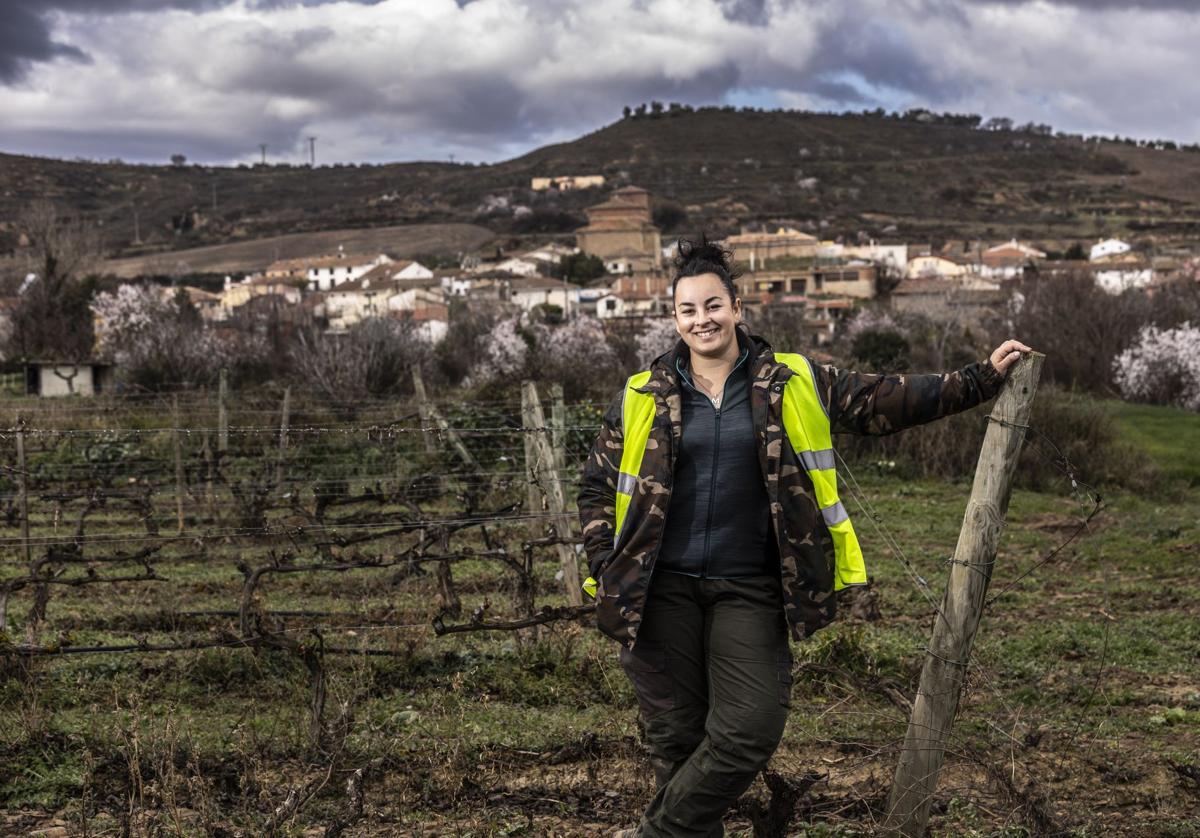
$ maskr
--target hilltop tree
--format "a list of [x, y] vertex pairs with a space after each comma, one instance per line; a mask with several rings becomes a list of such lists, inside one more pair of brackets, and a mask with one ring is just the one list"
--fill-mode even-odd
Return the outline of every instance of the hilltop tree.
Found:
[[186, 163], [187, 159], [185, 155], [178, 153], [171, 155], [170, 161], [177, 168], [182, 168]]

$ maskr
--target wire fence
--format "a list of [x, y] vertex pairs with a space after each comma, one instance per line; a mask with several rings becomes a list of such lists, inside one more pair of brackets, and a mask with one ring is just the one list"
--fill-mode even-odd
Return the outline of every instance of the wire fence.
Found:
[[[54, 403], [20, 401], [0, 405], [0, 654], [27, 660], [83, 655], [191, 653], [202, 649], [278, 649], [299, 657], [313, 674], [313, 739], [324, 736], [324, 655], [404, 656], [406, 636], [492, 630], [514, 631], [519, 643], [536, 641], [541, 625], [587, 617], [591, 606], [571, 602], [564, 568], [582, 565], [582, 545], [565, 520], [604, 405], [548, 399], [543, 422], [530, 421], [530, 403], [374, 400], [336, 405], [301, 391], [229, 396], [214, 390]], [[935, 618], [941, 611], [930, 580], [945, 562], [910, 557], [843, 460], [839, 462], [845, 492]], [[991, 597], [990, 606], [1081, 534], [1100, 508], [1099, 499], [1056, 450], [1039, 452], [1059, 469], [1082, 505], [1078, 528]], [[841, 669], [833, 682], [849, 693], [873, 691], [886, 697], [895, 720], [907, 715], [915, 698], [904, 684], [860, 681]], [[1005, 719], [1019, 716], [985, 668], [971, 667], [971, 684], [1005, 707]], [[977, 743], [957, 736], [950, 753], [978, 762]], [[843, 767], [868, 764], [884, 746], [875, 741]], [[436, 618], [412, 620], [433, 604]]]

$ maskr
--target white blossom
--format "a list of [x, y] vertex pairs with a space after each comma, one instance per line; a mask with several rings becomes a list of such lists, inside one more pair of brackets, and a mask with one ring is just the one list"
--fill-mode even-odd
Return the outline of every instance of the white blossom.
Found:
[[1186, 322], [1175, 328], [1162, 330], [1152, 325], [1143, 327], [1135, 343], [1115, 358], [1113, 364], [1115, 379], [1124, 399], [1179, 406], [1194, 411], [1200, 411], [1200, 328]]
[[888, 312], [878, 311], [864, 308], [859, 310], [844, 326], [842, 333], [847, 339], [851, 341], [863, 333], [870, 332], [890, 331], [899, 332], [900, 327]]
[[644, 329], [637, 337], [636, 346], [639, 363], [643, 368], [647, 368], [655, 358], [671, 349], [679, 339], [679, 335], [672, 317], [647, 319]]
[[561, 324], [555, 325], [541, 324], [534, 331], [536, 339], [539, 359], [549, 358], [594, 370], [605, 367], [615, 362], [616, 356], [598, 319], [588, 316], [581, 316]]
[[477, 386], [491, 381], [523, 375], [528, 357], [529, 347], [525, 339], [518, 331], [521, 324], [518, 315], [498, 320], [483, 340], [479, 357], [467, 381], [470, 386]]

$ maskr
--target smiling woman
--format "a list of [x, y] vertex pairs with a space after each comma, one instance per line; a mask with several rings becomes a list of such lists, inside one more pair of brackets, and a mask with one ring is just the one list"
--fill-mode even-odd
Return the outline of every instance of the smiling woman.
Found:
[[987, 360], [946, 375], [882, 376], [838, 370], [797, 354], [775, 352], [765, 340], [746, 331], [729, 253], [702, 237], [698, 242], [680, 241], [673, 288], [674, 322], [680, 340], [645, 371], [632, 375], [607, 412], [592, 454], [584, 466], [579, 506], [590, 573], [585, 589], [596, 597], [599, 629], [624, 644], [619, 657], [637, 695], [658, 789], [638, 827], [617, 834], [631, 836], [722, 835], [721, 817], [773, 755], [782, 735], [790, 701], [792, 658], [787, 634], [802, 640], [835, 619], [838, 591], [868, 582], [863, 556], [847, 511], [839, 498], [832, 433], [885, 434], [964, 410], [996, 395], [1006, 370], [1028, 347], [1015, 341], [1004, 342]]

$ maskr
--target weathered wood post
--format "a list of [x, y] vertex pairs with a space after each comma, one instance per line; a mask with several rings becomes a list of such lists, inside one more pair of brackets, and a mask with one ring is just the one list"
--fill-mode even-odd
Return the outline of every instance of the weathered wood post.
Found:
[[[462, 606], [454, 585], [452, 568], [449, 560], [436, 561], [436, 574], [442, 611], [451, 616], [457, 617], [461, 614]], [[438, 548], [443, 556], [448, 556], [450, 552], [449, 530], [445, 525], [441, 525], [437, 533]]]
[[279, 447], [276, 465], [274, 482], [277, 490], [283, 487], [285, 472], [285, 464], [288, 441], [288, 434], [290, 415], [290, 386], [285, 388], [282, 401]]
[[223, 367], [219, 373], [218, 408], [218, 452], [224, 455], [228, 450], [229, 433], [228, 424], [228, 378], [227, 369]]
[[1029, 353], [1014, 365], [991, 411], [960, 536], [952, 562], [946, 590], [935, 624], [889, 799], [884, 827], [887, 832], [916, 838], [924, 834], [947, 743], [958, 706], [974, 637], [978, 628], [1011, 493], [1012, 484], [1044, 358], [1040, 353]]
[[202, 455], [205, 467], [205, 502], [208, 521], [216, 522], [214, 483], [215, 474], [214, 457], [210, 441], [209, 429], [205, 428], [202, 435]]
[[[528, 393], [524, 385], [532, 382], [523, 382], [522, 391], [522, 423], [527, 432], [522, 434], [526, 496], [526, 511], [530, 514], [536, 514], [542, 511], [542, 496], [539, 492], [537, 467], [538, 453], [533, 433], [529, 431], [530, 426], [531, 407]], [[536, 399], [536, 387], [532, 391]]]
[[[524, 381], [522, 385], [522, 416], [526, 439], [532, 440], [534, 482], [539, 483], [551, 516], [550, 520], [559, 540], [569, 540], [572, 532], [571, 517], [567, 511], [561, 483], [555, 467], [555, 457], [547, 432], [547, 427], [535, 384], [531, 381]], [[582, 595], [577, 556], [571, 544], [559, 542], [556, 547], [562, 570], [563, 583], [570, 603], [574, 605], [582, 605]]]
[[28, 481], [24, 434], [25, 422], [23, 417], [17, 417], [15, 441], [16, 449], [19, 501], [21, 520], [21, 534], [23, 557], [27, 565], [31, 562], [31, 555], [28, 502]]
[[550, 432], [552, 449], [554, 454], [554, 466], [557, 474], [560, 478], [565, 467], [566, 421], [566, 412], [562, 384], [554, 383], [549, 386], [551, 406], [551, 428]]
[[184, 532], [185, 525], [184, 506], [185, 484], [182, 448], [182, 435], [181, 426], [182, 418], [179, 403], [178, 395], [174, 395], [172, 399], [172, 436], [174, 459], [176, 491], [177, 530], [180, 535]]
[[[433, 421], [429, 401], [419, 366], [414, 366], [412, 373], [414, 392], [417, 403], [422, 428], [431, 428]], [[422, 436], [426, 453], [435, 453], [437, 449], [437, 444], [431, 433], [423, 431]]]

